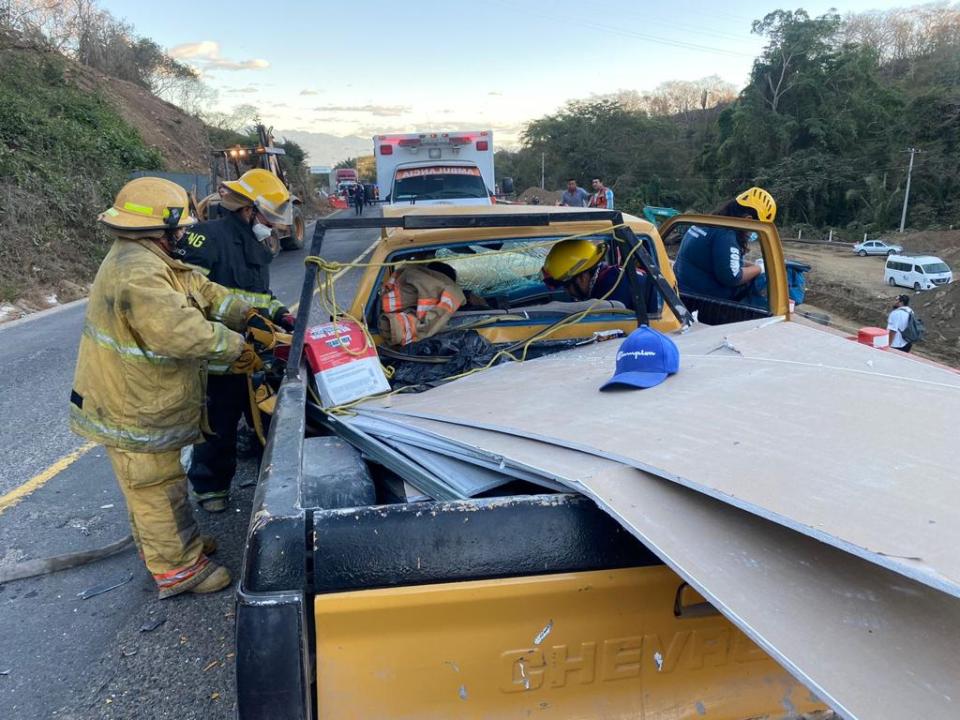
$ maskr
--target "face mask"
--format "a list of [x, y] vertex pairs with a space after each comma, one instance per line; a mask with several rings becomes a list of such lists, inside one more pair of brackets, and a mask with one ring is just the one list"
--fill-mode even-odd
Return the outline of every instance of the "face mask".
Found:
[[257, 240], [262, 243], [265, 241], [271, 236], [272, 232], [271, 228], [261, 223], [254, 223], [252, 226], [252, 230]]

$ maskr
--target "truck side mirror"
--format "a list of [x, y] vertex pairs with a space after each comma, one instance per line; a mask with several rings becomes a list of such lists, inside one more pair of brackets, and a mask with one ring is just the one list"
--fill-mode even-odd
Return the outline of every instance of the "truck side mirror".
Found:
[[504, 195], [510, 195], [514, 193], [514, 181], [512, 177], [503, 177], [500, 182], [501, 190]]

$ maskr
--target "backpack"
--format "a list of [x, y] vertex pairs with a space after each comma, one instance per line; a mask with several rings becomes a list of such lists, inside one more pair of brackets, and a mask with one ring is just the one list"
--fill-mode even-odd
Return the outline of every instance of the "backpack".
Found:
[[922, 340], [925, 333], [925, 326], [922, 320], [916, 317], [916, 313], [911, 310], [906, 310], [908, 317], [907, 323], [905, 329], [900, 333], [904, 341], [911, 344]]

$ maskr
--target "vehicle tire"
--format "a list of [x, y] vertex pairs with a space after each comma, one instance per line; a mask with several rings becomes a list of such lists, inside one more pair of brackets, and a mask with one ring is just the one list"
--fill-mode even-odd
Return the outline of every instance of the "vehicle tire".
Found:
[[919, 282], [915, 282], [913, 286], [914, 290], [918, 292], [921, 290], [921, 287]]
[[300, 208], [295, 206], [293, 212], [293, 220], [290, 229], [290, 236], [281, 239], [281, 246], [284, 251], [297, 250], [304, 248], [305, 234], [305, 222]]
[[858, 255], [861, 257], [865, 257], [867, 254], [865, 250], [860, 250], [859, 252], [858, 250]]
[[895, 287], [896, 285], [895, 279], [891, 277], [891, 278], [888, 279], [888, 283], [891, 287]]
[[886, 253], [888, 257], [896, 254], [898, 252], [895, 250], [891, 250], [893, 249], [889, 250]]

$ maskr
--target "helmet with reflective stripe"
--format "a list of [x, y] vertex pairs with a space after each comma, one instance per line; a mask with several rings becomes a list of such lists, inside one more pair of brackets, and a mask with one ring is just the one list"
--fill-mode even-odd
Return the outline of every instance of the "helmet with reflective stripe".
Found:
[[246, 200], [251, 205], [255, 206], [270, 222], [289, 225], [293, 220], [293, 210], [290, 192], [278, 177], [264, 169], [256, 168], [243, 173], [236, 181], [225, 181], [221, 184], [227, 191]]
[[742, 206], [754, 209], [759, 220], [765, 222], [773, 222], [776, 216], [777, 207], [773, 198], [770, 193], [763, 189], [755, 186], [743, 192], [736, 197], [737, 203]]
[[561, 283], [566, 283], [580, 273], [595, 267], [601, 260], [605, 251], [604, 243], [596, 244], [586, 239], [562, 240], [553, 246], [549, 252], [543, 266], [543, 274], [546, 279]]
[[189, 215], [189, 199], [185, 190], [177, 184], [165, 179], [153, 177], [142, 177], [130, 181], [118, 192], [113, 205], [98, 216], [98, 221], [115, 231], [133, 233], [141, 237], [162, 236], [164, 231], [195, 224], [196, 220]]

